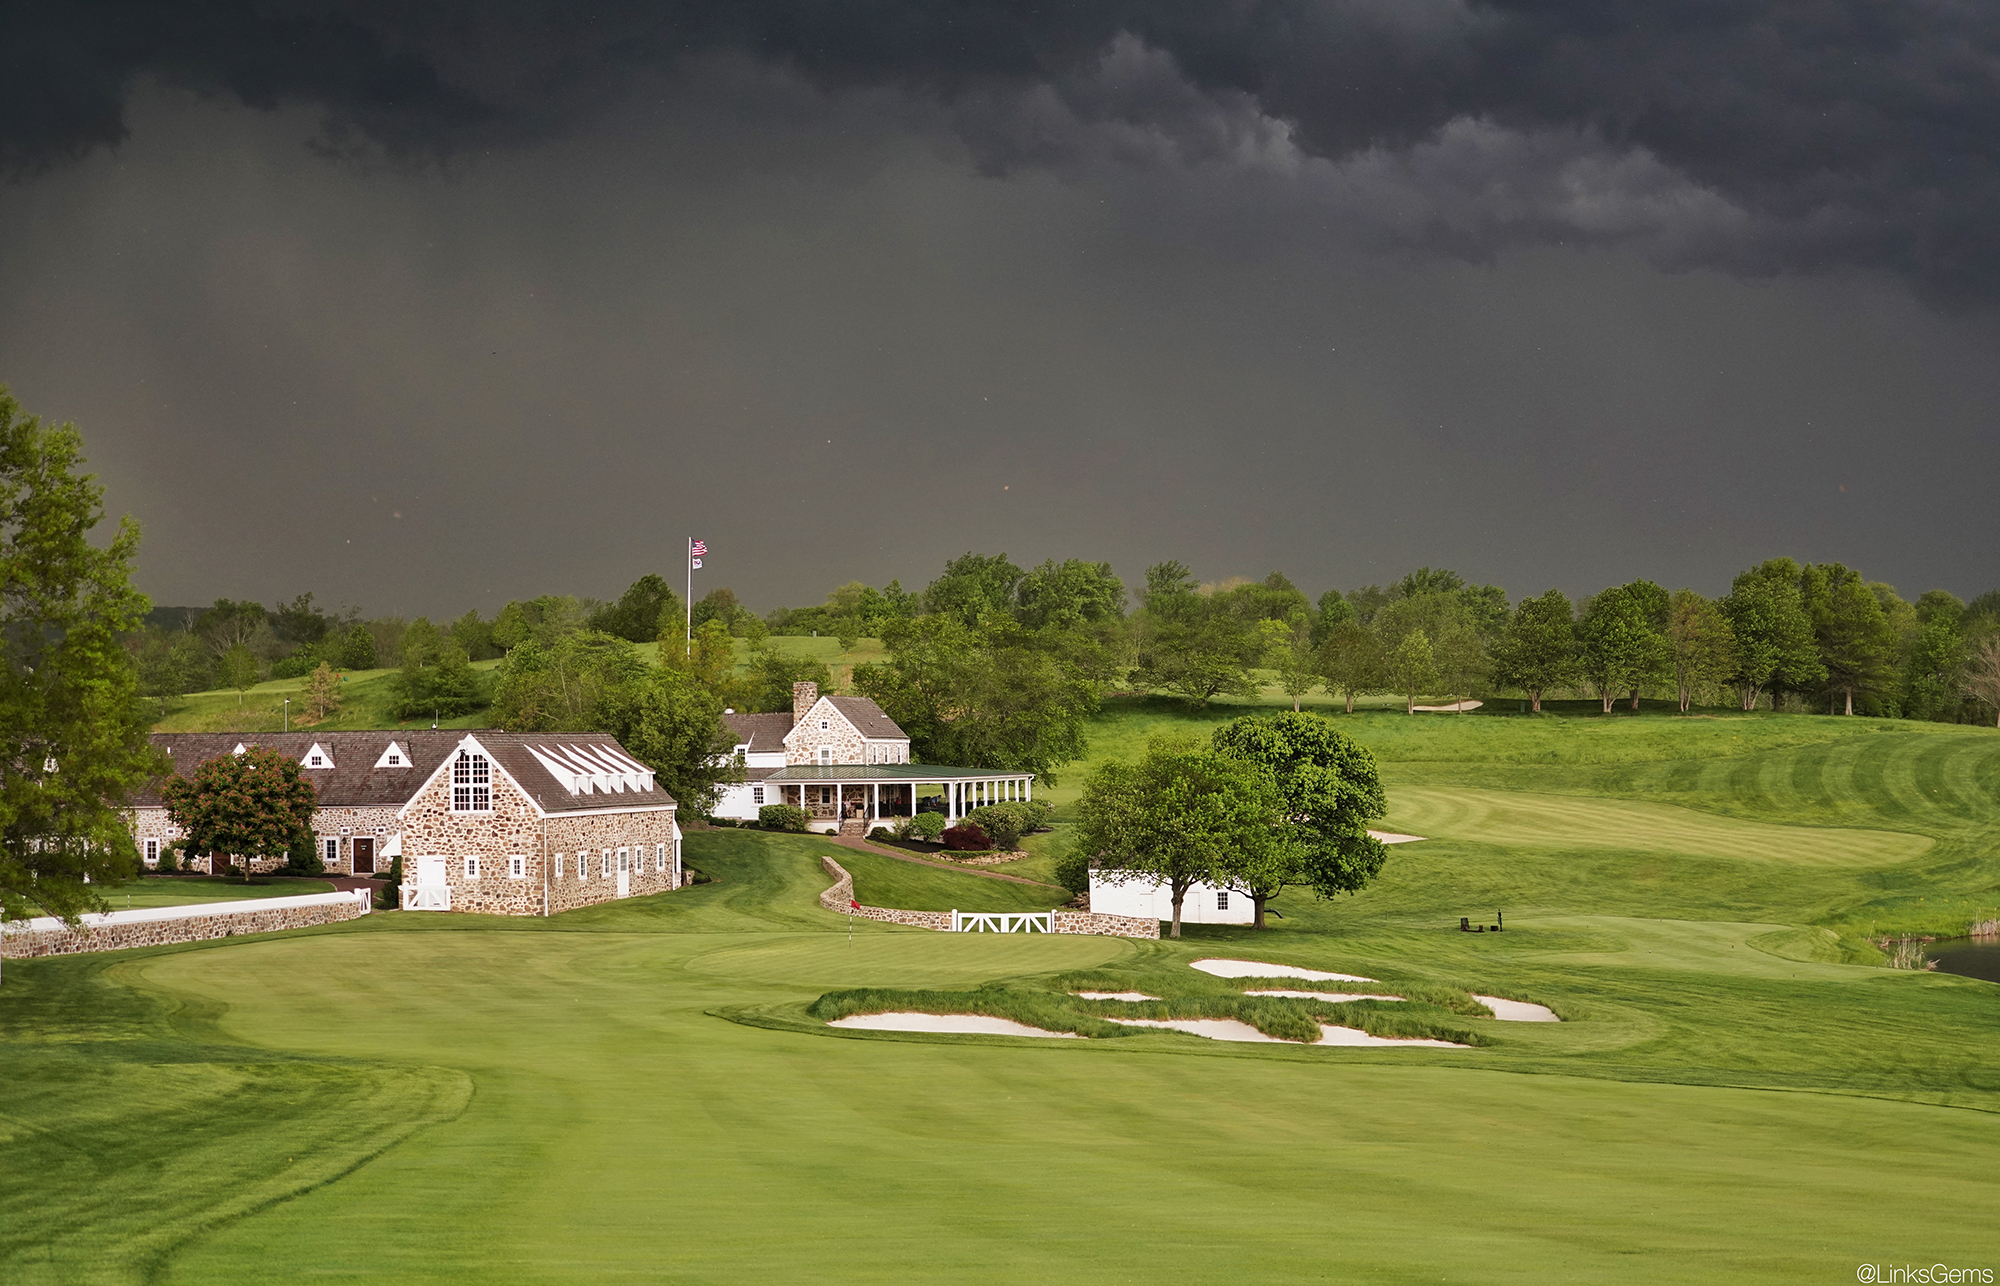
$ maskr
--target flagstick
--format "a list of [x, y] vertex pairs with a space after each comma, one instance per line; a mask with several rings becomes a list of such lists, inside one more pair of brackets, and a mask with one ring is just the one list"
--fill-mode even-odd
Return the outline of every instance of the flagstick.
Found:
[[687, 553], [686, 574], [687, 592], [684, 606], [686, 611], [686, 639], [684, 655], [691, 657], [691, 627], [692, 601], [693, 537], [687, 539]]

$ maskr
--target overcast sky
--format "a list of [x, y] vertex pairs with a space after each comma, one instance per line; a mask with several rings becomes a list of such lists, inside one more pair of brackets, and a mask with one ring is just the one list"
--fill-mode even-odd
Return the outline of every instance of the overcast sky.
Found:
[[1314, 595], [1444, 564], [1519, 594], [1645, 578], [1715, 592], [1763, 557], [1843, 561], [1906, 591], [1993, 589], [2000, 404], [2000, 7], [1933, 4], [1587, 4], [1380, 0], [1199, 5], [859, 4], [519, 4], [129, 3], [10, 6], [0, 23], [0, 373], [27, 410], [79, 425], [112, 508], [141, 522], [140, 585], [162, 603], [293, 596], [433, 617], [554, 591], [610, 597], [647, 570], [678, 578], [687, 535], [713, 551], [695, 592], [726, 584], [756, 608], [813, 601], [845, 580], [921, 585], [961, 551], [1109, 560], [1133, 583], [1149, 563], [1179, 557], [1206, 579], [1282, 570]]

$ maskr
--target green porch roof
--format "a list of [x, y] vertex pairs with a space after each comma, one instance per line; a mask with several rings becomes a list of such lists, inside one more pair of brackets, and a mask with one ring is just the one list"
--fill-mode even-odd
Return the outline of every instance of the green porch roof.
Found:
[[921, 784], [971, 780], [1031, 779], [1036, 775], [1026, 771], [997, 770], [920, 764], [859, 764], [837, 765], [794, 764], [778, 769], [759, 783], [849, 781], [890, 783], [913, 782]]

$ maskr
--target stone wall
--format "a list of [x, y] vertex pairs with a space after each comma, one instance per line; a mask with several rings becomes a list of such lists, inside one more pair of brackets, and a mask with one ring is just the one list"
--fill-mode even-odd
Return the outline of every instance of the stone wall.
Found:
[[[643, 867], [636, 861], [630, 875], [628, 896], [643, 896], [676, 889], [681, 865], [674, 838], [674, 809], [640, 812], [615, 812], [554, 815], [547, 819], [547, 851], [550, 858], [549, 910], [551, 914], [617, 899], [615, 853], [618, 848], [640, 848], [643, 852]], [[591, 858], [589, 877], [580, 879], [575, 856], [582, 848]], [[614, 869], [608, 877], [602, 869], [604, 849], [614, 850]], [[665, 845], [665, 870], [656, 869], [656, 848]], [[539, 898], [540, 867], [531, 861], [536, 889]], [[562, 854], [561, 875], [555, 875], [553, 857]]]
[[[950, 913], [920, 911], [852, 905], [854, 894], [852, 877], [833, 857], [822, 856], [822, 867], [836, 882], [820, 895], [820, 903], [826, 909], [867, 919], [949, 932], [953, 921]], [[1059, 934], [1114, 936], [1156, 939], [1160, 937], [1159, 920], [1058, 910], [1054, 914], [1054, 931]]]
[[854, 893], [851, 875], [831, 857], [823, 856], [821, 860], [826, 873], [835, 879], [835, 883], [820, 895], [821, 906], [840, 914], [873, 920], [941, 931], [950, 931], [951, 917], [949, 913], [929, 912], [853, 905]]
[[9, 924], [0, 935], [0, 957], [23, 958], [117, 950], [296, 929], [353, 919], [368, 913], [367, 895], [350, 893], [219, 903], [86, 915], [81, 926], [73, 929], [50, 917]]
[[1076, 934], [1157, 939], [1161, 937], [1160, 921], [1156, 918], [1140, 917], [1058, 910], [1055, 914], [1054, 931], [1059, 934]]

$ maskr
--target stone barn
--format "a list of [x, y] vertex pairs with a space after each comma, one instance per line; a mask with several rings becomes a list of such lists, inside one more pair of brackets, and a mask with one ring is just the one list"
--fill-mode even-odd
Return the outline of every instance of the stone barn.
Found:
[[[154, 739], [184, 776], [209, 759], [259, 746], [292, 756], [318, 793], [314, 843], [329, 873], [365, 875], [387, 871], [395, 858], [402, 857], [404, 909], [543, 916], [594, 903], [670, 890], [684, 883], [676, 801], [656, 784], [653, 772], [605, 733], [520, 734], [495, 731], [394, 731], [233, 734], [155, 734]], [[141, 799], [134, 813], [134, 831], [147, 866], [156, 866], [163, 844], [180, 838], [154, 792]], [[230, 858], [202, 854], [190, 860], [200, 869], [215, 870]]]

